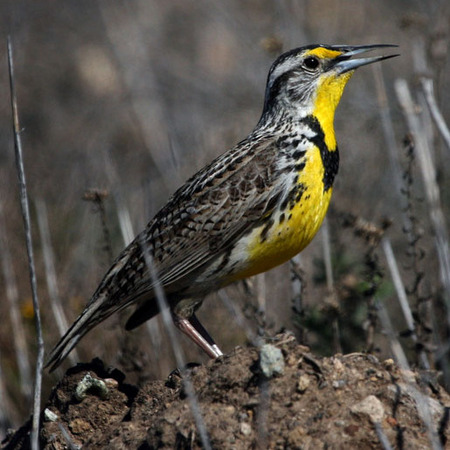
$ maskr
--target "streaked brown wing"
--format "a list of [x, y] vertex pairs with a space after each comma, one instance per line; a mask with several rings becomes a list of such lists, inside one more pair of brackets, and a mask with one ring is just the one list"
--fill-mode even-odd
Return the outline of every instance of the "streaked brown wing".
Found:
[[267, 139], [259, 142], [257, 149], [252, 149], [249, 143], [242, 143], [230, 152], [219, 157], [176, 192], [168, 203], [154, 218], [147, 227], [135, 240], [133, 249], [124, 262], [121, 269], [112, 277], [107, 275], [97, 291], [102, 291], [111, 286], [121, 287], [117, 293], [110, 292], [121, 303], [129, 304], [139, 298], [146, 297], [152, 290], [153, 285], [146, 267], [141, 245], [144, 241], [152, 253], [160, 282], [168, 295], [182, 291], [189, 283], [193, 274], [219, 256], [244, 234], [260, 223], [263, 217], [269, 215], [275, 206], [282, 192], [281, 186], [278, 190], [272, 183], [276, 153], [271, 147], [272, 139]]
[[[219, 183], [203, 190], [200, 195], [194, 195], [188, 203], [189, 207], [185, 207], [186, 203], [172, 209], [182, 214], [187, 208], [191, 213], [178, 224], [175, 220], [167, 233], [167, 238], [154, 246], [154, 258], [156, 263], [160, 281], [169, 292], [179, 284], [184, 285], [183, 279], [189, 279], [191, 274], [210, 262], [231, 246], [244, 234], [260, 223], [263, 217], [270, 214], [283, 190], [274, 188], [272, 181], [273, 165], [268, 156], [267, 146], [248, 160], [241, 163], [241, 167], [234, 168], [231, 175]], [[161, 240], [160, 235], [152, 241]], [[158, 221], [159, 213], [153, 221]]]

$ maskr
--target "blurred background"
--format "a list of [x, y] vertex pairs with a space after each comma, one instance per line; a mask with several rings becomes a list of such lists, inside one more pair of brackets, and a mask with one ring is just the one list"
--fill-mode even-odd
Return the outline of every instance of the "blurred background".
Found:
[[[64, 328], [78, 316], [114, 258], [187, 178], [247, 135], [257, 123], [263, 104], [265, 81], [271, 63], [282, 51], [312, 43], [343, 44], [398, 44], [400, 57], [358, 70], [348, 86], [336, 115], [336, 133], [342, 159], [326, 226], [299, 257], [277, 269], [208, 297], [198, 316], [225, 352], [254, 340], [254, 336], [271, 336], [286, 327], [317, 354], [370, 351], [382, 358], [391, 357], [392, 338], [399, 338], [410, 364], [446, 370], [449, 325], [448, 290], [448, 219], [450, 208], [449, 150], [434, 121], [426, 100], [425, 82], [432, 80], [437, 108], [448, 121], [450, 110], [449, 32], [450, 3], [445, 1], [380, 0], [372, 3], [353, 0], [276, 1], [134, 0], [119, 2], [75, 0], [18, 1], [0, 3], [0, 68], [0, 228], [1, 232], [0, 315], [0, 402], [3, 406], [2, 429], [19, 424], [30, 415], [35, 357], [35, 335], [25, 243], [15, 165], [5, 38], [11, 33], [25, 164], [30, 201], [38, 285], [46, 352], [55, 344]], [[130, 383], [165, 377], [176, 365], [163, 327], [158, 318], [128, 334], [122, 327], [131, 310], [104, 323], [86, 337], [62, 368], [97, 357], [125, 372]], [[419, 138], [429, 147], [433, 170], [425, 183], [417, 134], [406, 117], [399, 96], [401, 79], [406, 82], [414, 104], [408, 113], [420, 123]], [[188, 361], [206, 361], [205, 357], [179, 334]], [[44, 399], [63, 371], [44, 375]], [[410, 308], [410, 318], [397, 300], [402, 292]]]

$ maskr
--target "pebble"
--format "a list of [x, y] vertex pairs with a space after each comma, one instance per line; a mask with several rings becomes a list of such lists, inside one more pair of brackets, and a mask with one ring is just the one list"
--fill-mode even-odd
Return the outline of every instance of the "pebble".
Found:
[[263, 373], [267, 378], [271, 378], [276, 375], [281, 375], [284, 371], [285, 365], [283, 356], [282, 351], [278, 348], [270, 344], [265, 344], [261, 347], [260, 354], [260, 366]]
[[95, 392], [98, 393], [99, 397], [103, 399], [107, 398], [109, 391], [107, 386], [104, 381], [100, 380], [101, 379], [93, 378], [88, 372], [78, 384], [75, 391], [75, 398], [80, 401], [85, 398], [89, 389], [95, 389]]
[[251, 434], [252, 430], [252, 429], [250, 424], [246, 422], [242, 422], [240, 425], [240, 431], [244, 436], [248, 436]]
[[346, 380], [341, 379], [339, 380], [334, 380], [332, 383], [332, 385], [334, 389], [338, 389], [342, 388], [347, 384]]
[[352, 407], [350, 409], [353, 414], [366, 416], [370, 418], [373, 423], [381, 423], [383, 419], [385, 413], [384, 408], [381, 402], [375, 395], [370, 395]]
[[342, 362], [338, 359], [337, 358], [333, 358], [333, 362], [334, 370], [337, 372], [342, 372], [344, 370], [344, 366]]
[[46, 421], [54, 422], [58, 420], [58, 415], [50, 410], [51, 409], [47, 408], [44, 411], [44, 416]]
[[301, 393], [303, 393], [306, 391], [310, 384], [310, 379], [308, 375], [304, 374], [299, 377], [297, 385], [297, 391]]

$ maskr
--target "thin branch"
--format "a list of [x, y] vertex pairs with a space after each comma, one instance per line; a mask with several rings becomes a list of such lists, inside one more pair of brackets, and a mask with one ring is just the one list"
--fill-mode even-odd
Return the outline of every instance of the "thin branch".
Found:
[[408, 301], [401, 277], [395, 257], [392, 248], [390, 241], [387, 237], [383, 237], [382, 241], [382, 245], [394, 285], [396, 289], [399, 301], [409, 332], [414, 333], [415, 328], [414, 320]]
[[[390, 240], [385, 235], [381, 241], [383, 250], [387, 261], [389, 270], [397, 293], [397, 297], [411, 337], [414, 343], [418, 343], [418, 337], [416, 333], [415, 324], [414, 320], [400, 273]], [[419, 355], [421, 366], [426, 369], [430, 369], [430, 365], [423, 349], [419, 349]]]
[[149, 271], [152, 282], [155, 295], [162, 318], [164, 324], [166, 328], [175, 358], [183, 377], [183, 384], [200, 438], [203, 448], [207, 450], [211, 450], [211, 446], [209, 438], [201, 412], [197, 397], [191, 380], [188, 373], [185, 368], [186, 367], [184, 354], [176, 334], [176, 330], [171, 317], [170, 309], [162, 286], [159, 280], [153, 258], [146, 243], [143, 240], [141, 243], [146, 265]]
[[335, 286], [331, 256], [331, 242], [329, 224], [327, 217], [325, 217], [321, 229], [321, 234], [323, 246], [323, 254], [325, 269], [327, 289], [328, 291], [327, 301], [332, 309], [333, 311], [331, 322], [333, 341], [333, 353], [343, 353], [340, 336], [341, 335], [337, 311], [339, 311], [336, 291]]
[[[68, 323], [62, 304], [58, 287], [55, 267], [54, 256], [51, 243], [47, 210], [44, 200], [38, 199], [35, 204], [36, 208], [42, 250], [44, 262], [47, 286], [51, 307], [60, 336], [63, 336], [68, 328]], [[75, 364], [79, 359], [76, 349], [74, 349], [68, 356], [71, 363]]]
[[434, 89], [433, 80], [426, 78], [421, 78], [421, 84], [427, 105], [430, 111], [432, 117], [449, 151], [450, 149], [450, 131], [440, 110], [437, 103], [434, 93]]
[[31, 435], [31, 448], [34, 450], [39, 450], [39, 425], [41, 398], [42, 378], [44, 351], [44, 346], [37, 289], [36, 276], [32, 243], [31, 226], [28, 197], [23, 159], [22, 146], [20, 135], [21, 131], [19, 123], [17, 99], [15, 84], [13, 58], [11, 36], [8, 34], [7, 43], [11, 103], [13, 118], [13, 128], [16, 162], [19, 180], [19, 184], [21, 207], [24, 225], [27, 251], [30, 280], [34, 312], [37, 346], [37, 354], [35, 376], [32, 426]]
[[417, 411], [427, 430], [431, 449], [436, 450], [443, 450], [434, 426], [427, 396], [420, 392], [416, 385], [414, 378], [408, 375], [411, 371], [405, 354], [390, 320], [389, 316], [383, 303], [377, 297], [376, 302], [377, 313], [384, 331], [387, 335], [392, 352], [397, 363], [404, 373], [404, 380], [408, 387], [409, 392], [416, 404]]
[[251, 345], [255, 347], [259, 347], [262, 343], [261, 337], [254, 333], [247, 320], [242, 312], [229, 297], [225, 289], [223, 289], [218, 291], [218, 296], [240, 329], [245, 331], [246, 336]]
[[20, 386], [21, 391], [27, 401], [31, 398], [32, 377], [25, 330], [20, 314], [19, 295], [16, 280], [14, 274], [11, 253], [8, 243], [8, 237], [6, 233], [3, 205], [0, 202], [0, 227], [3, 231], [0, 237], [0, 249], [2, 270], [6, 287], [6, 296], [8, 303], [8, 310], [12, 328], [14, 331], [13, 340], [19, 374]]
[[103, 237], [105, 243], [104, 248], [108, 258], [108, 264], [111, 264], [114, 258], [112, 247], [111, 235], [109, 229], [107, 221], [105, 206], [105, 200], [109, 195], [108, 191], [104, 190], [96, 189], [90, 189], [85, 192], [83, 196], [83, 200], [92, 202], [96, 207], [99, 213], [100, 221], [102, 229]]
[[74, 443], [71, 437], [71, 436], [67, 430], [61, 422], [58, 422], [58, 427], [64, 439], [67, 446], [68, 446], [69, 450], [78, 450], [82, 447], [80, 447]]
[[258, 450], [262, 450], [269, 447], [268, 436], [268, 425], [270, 405], [270, 389], [269, 380], [264, 377], [262, 377], [259, 387], [260, 391], [259, 402], [256, 418], [256, 431], [257, 431], [255, 448]]
[[400, 206], [403, 209], [405, 203], [404, 198], [400, 195], [403, 187], [401, 165], [399, 160], [398, 151], [391, 113], [389, 105], [388, 95], [386, 89], [383, 76], [382, 65], [374, 64], [372, 68], [374, 74], [378, 105], [378, 111], [380, 115], [382, 128], [389, 157], [393, 179], [395, 186], [395, 192]]
[[[4, 379], [4, 375], [1, 363], [0, 364], [0, 405], [3, 405], [0, 409], [0, 439], [3, 443], [3, 441], [7, 435], [8, 431], [11, 427], [11, 421], [10, 417], [11, 415], [10, 402], [8, 401]], [[1, 357], [1, 350], [0, 352], [0, 359]]]
[[122, 201], [115, 196], [115, 200], [117, 208], [118, 219], [123, 241], [125, 246], [127, 246], [131, 243], [135, 236], [129, 210], [123, 203]]
[[[295, 314], [299, 319], [301, 318], [304, 311], [304, 307], [303, 302], [304, 302], [305, 286], [304, 275], [301, 266], [301, 254], [296, 254], [290, 261], [291, 284], [292, 296], [292, 307]], [[297, 319], [294, 324], [297, 329], [296, 333], [298, 336], [299, 342], [305, 342], [305, 329], [300, 320]]]
[[[124, 245], [127, 246], [131, 243], [134, 238], [135, 234], [129, 210], [123, 200], [121, 195], [117, 194], [113, 197], [116, 204], [116, 208], [120, 228]], [[151, 342], [151, 347], [154, 351], [151, 353], [151, 357], [155, 359], [156, 362], [160, 361], [161, 354], [161, 350], [163, 343], [162, 334], [160, 330], [160, 325], [158, 320], [150, 320], [145, 322], [147, 332], [148, 332]], [[108, 171], [109, 176], [118, 181], [118, 178], [112, 163]]]
[[381, 423], [377, 422], [374, 422], [373, 424], [378, 438], [383, 449], [384, 450], [392, 450], [392, 446], [391, 446], [387, 437], [383, 430]]
[[440, 275], [443, 286], [447, 309], [447, 323], [450, 327], [450, 264], [449, 241], [445, 217], [441, 205], [439, 186], [436, 181], [436, 173], [431, 154], [429, 143], [426, 137], [426, 130], [422, 125], [416, 112], [415, 104], [406, 81], [402, 79], [397, 79], [395, 85], [396, 93], [406, 119], [407, 124], [414, 137], [424, 185], [426, 197], [429, 206], [431, 222], [435, 236], [435, 242], [440, 268]]
[[322, 234], [323, 252], [326, 276], [327, 288], [330, 292], [334, 292], [335, 288], [334, 281], [332, 266], [331, 255], [331, 243], [329, 225], [327, 217], [325, 217], [321, 229]]
[[261, 336], [267, 336], [267, 309], [266, 286], [266, 275], [264, 272], [254, 276], [253, 281], [255, 282], [256, 292], [256, 299], [258, 307], [258, 318], [259, 316], [258, 324], [260, 329], [258, 331]]

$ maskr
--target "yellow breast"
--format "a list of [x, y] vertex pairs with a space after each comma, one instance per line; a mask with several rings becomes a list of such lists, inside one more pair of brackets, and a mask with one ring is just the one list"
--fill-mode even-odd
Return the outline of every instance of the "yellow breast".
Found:
[[271, 218], [274, 224], [267, 230], [265, 225], [256, 228], [246, 239], [245, 251], [247, 254], [247, 263], [245, 268], [234, 276], [233, 279], [241, 279], [270, 269], [290, 259], [306, 247], [316, 234], [325, 216], [330, 200], [332, 191], [331, 187], [325, 193], [323, 183], [324, 169], [319, 150], [315, 146], [306, 154], [305, 166], [299, 174], [298, 182], [304, 186], [304, 191], [299, 201], [283, 210], [277, 211]]

